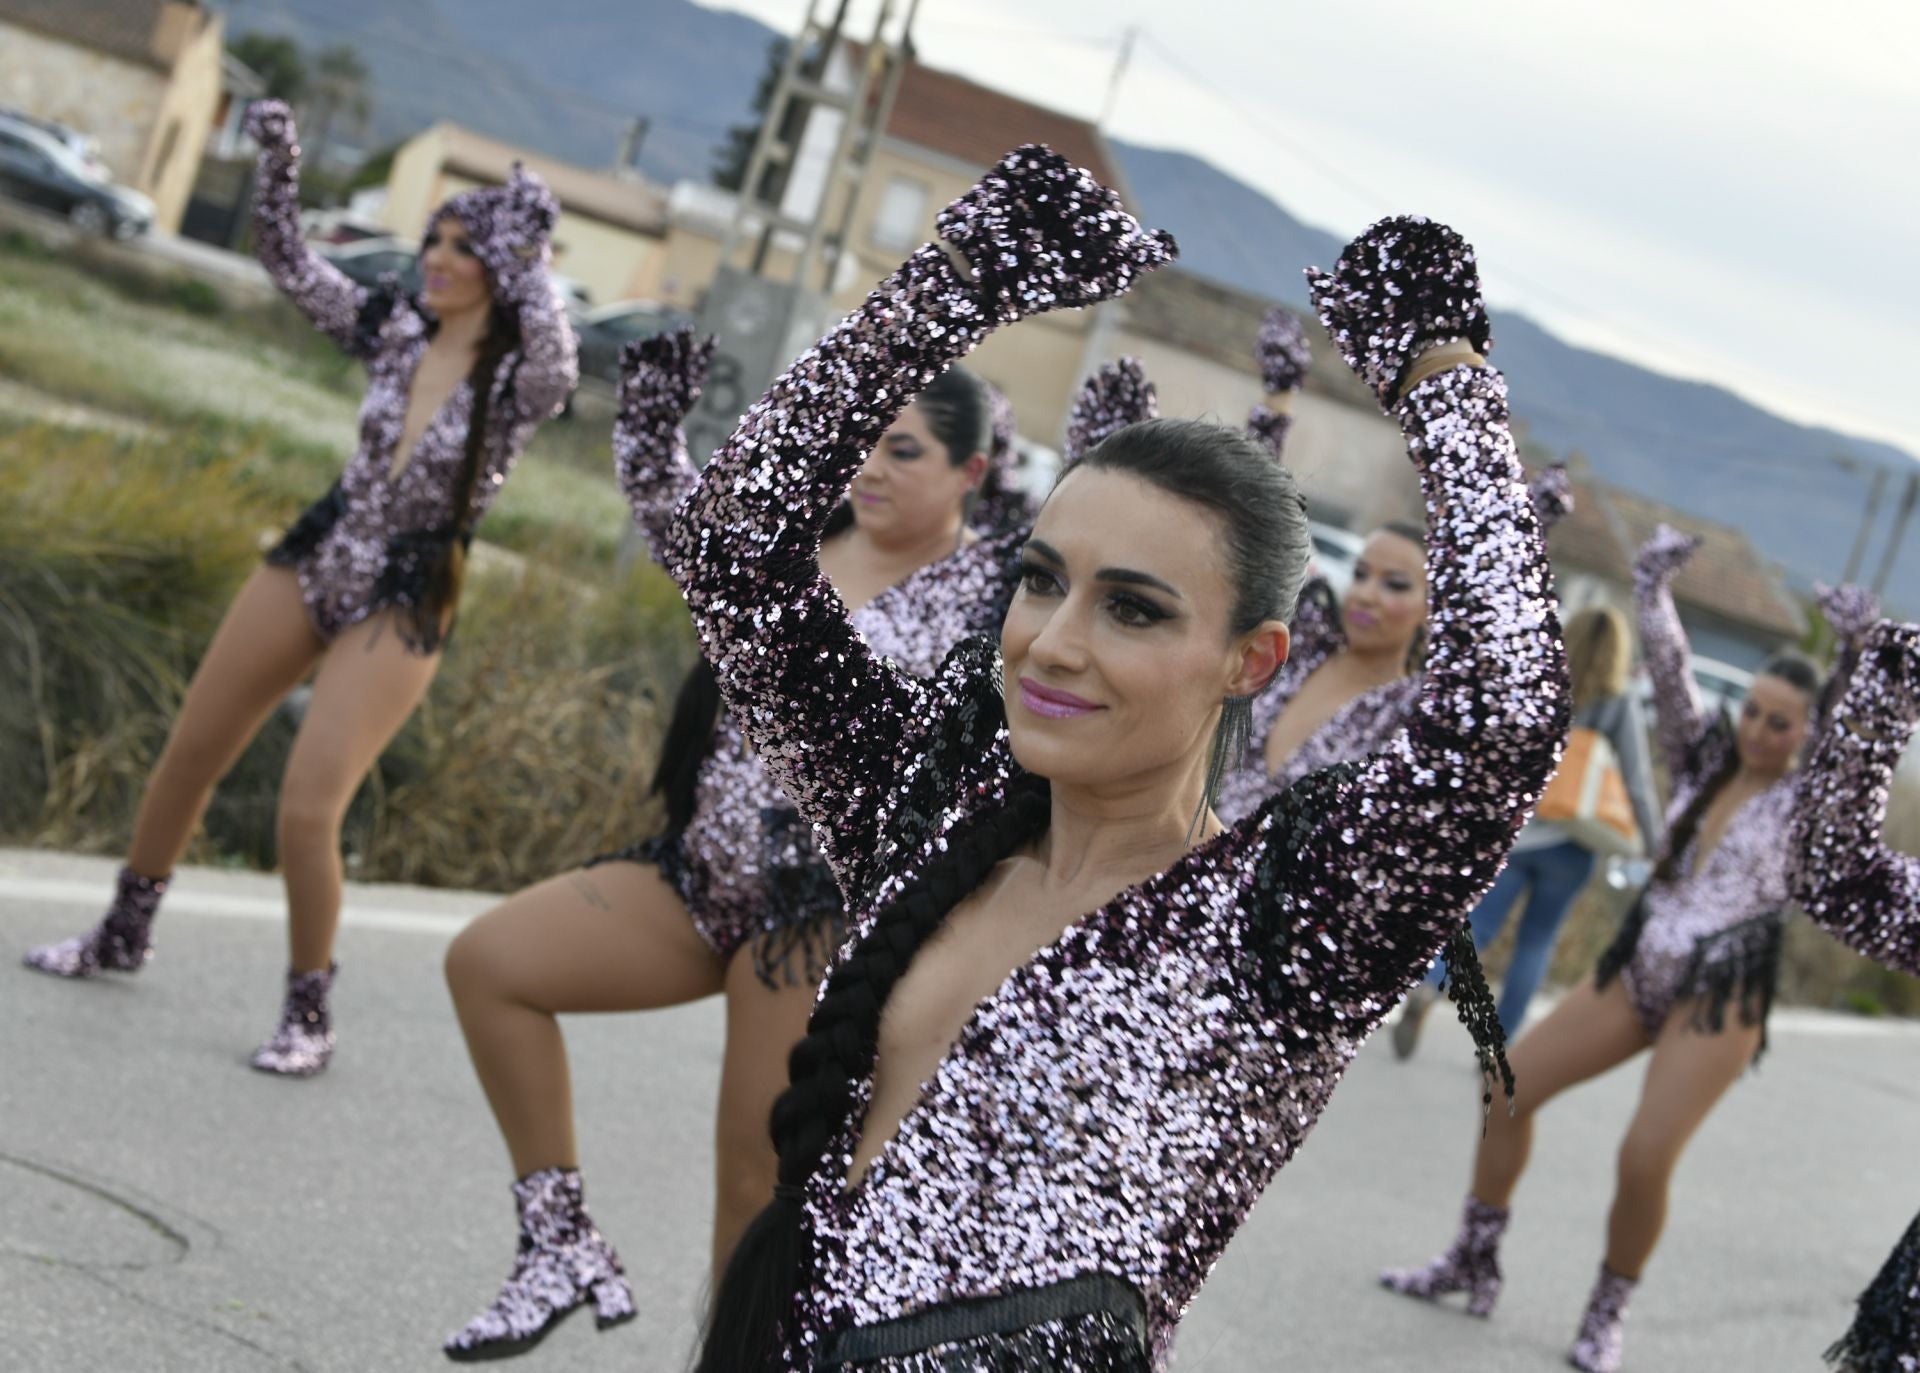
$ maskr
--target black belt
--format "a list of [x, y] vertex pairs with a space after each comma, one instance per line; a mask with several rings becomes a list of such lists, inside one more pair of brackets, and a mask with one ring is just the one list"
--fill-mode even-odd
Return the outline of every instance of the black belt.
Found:
[[828, 1368], [917, 1353], [937, 1346], [998, 1335], [1011, 1335], [1039, 1324], [1088, 1315], [1109, 1314], [1120, 1318], [1144, 1369], [1146, 1365], [1147, 1327], [1144, 1301], [1136, 1288], [1111, 1274], [1092, 1274], [1040, 1288], [1026, 1288], [997, 1296], [946, 1303], [899, 1318], [852, 1330], [840, 1336], [819, 1368]]

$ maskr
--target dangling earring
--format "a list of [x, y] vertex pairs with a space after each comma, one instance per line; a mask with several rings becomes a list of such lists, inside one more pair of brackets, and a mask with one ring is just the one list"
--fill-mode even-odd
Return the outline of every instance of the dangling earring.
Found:
[[1217, 800], [1221, 783], [1229, 767], [1237, 766], [1243, 759], [1251, 739], [1253, 694], [1223, 698], [1221, 717], [1211, 746], [1209, 762], [1203, 795], [1188, 832], [1187, 842], [1191, 844], [1207, 811]]
[[1416, 675], [1423, 670], [1425, 652], [1428, 636], [1427, 624], [1423, 623], [1418, 626], [1411, 642], [1405, 662], [1405, 669], [1408, 675]]

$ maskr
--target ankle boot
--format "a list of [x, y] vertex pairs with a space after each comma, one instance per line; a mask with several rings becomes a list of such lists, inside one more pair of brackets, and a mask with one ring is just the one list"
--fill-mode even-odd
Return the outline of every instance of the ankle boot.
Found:
[[137, 972], [151, 956], [150, 928], [170, 878], [146, 878], [124, 867], [118, 874], [115, 896], [102, 921], [89, 933], [31, 950], [23, 959], [26, 967], [52, 975], [75, 979], [89, 978], [102, 971]]
[[492, 1304], [447, 1341], [443, 1350], [451, 1360], [466, 1362], [508, 1357], [531, 1350], [570, 1312], [591, 1300], [600, 1330], [631, 1320], [636, 1314], [632, 1293], [617, 1255], [601, 1236], [584, 1206], [579, 1170], [550, 1168], [534, 1171], [512, 1185], [519, 1213], [520, 1235], [514, 1268]]
[[292, 1077], [309, 1077], [326, 1069], [335, 1045], [335, 1036], [331, 1025], [329, 999], [337, 963], [325, 970], [304, 973], [289, 971], [281, 1021], [274, 1035], [251, 1055], [250, 1065], [257, 1070]]
[[1482, 1318], [1490, 1316], [1501, 1289], [1502, 1279], [1497, 1250], [1511, 1213], [1505, 1208], [1488, 1206], [1470, 1195], [1466, 1200], [1460, 1232], [1447, 1252], [1421, 1268], [1385, 1270], [1380, 1276], [1381, 1284], [1403, 1294], [1431, 1301], [1455, 1292], [1468, 1293], [1467, 1314]]
[[1637, 1281], [1615, 1273], [1603, 1264], [1593, 1289], [1574, 1344], [1568, 1355], [1568, 1363], [1586, 1373], [1616, 1373], [1621, 1366], [1624, 1322], [1628, 1300], [1637, 1285]]

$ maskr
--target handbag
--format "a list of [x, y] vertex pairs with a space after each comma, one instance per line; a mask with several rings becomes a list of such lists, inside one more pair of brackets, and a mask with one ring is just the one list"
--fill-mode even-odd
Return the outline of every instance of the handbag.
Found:
[[1561, 827], [1573, 842], [1597, 854], [1641, 857], [1645, 847], [1615, 750], [1603, 732], [1579, 725], [1571, 730], [1563, 757], [1536, 810], [1535, 819]]

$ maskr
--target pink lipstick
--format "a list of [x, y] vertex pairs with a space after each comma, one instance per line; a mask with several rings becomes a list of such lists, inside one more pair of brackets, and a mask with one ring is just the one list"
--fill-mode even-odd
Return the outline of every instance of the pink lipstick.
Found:
[[1103, 708], [1097, 704], [1061, 690], [1042, 686], [1023, 676], [1018, 681], [1022, 703], [1030, 712], [1045, 718], [1063, 719], [1081, 716]]

